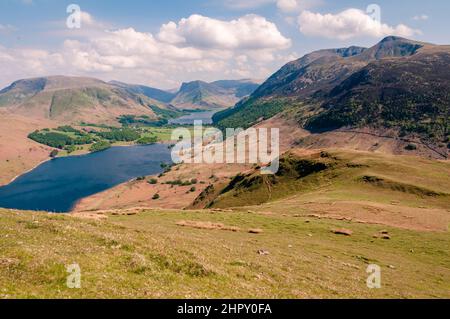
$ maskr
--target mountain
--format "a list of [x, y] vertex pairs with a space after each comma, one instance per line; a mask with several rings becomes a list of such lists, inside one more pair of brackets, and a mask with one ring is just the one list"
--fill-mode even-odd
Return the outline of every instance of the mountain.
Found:
[[9, 112], [35, 118], [56, 120], [60, 122], [84, 122], [95, 123], [114, 122], [121, 115], [144, 115], [156, 120], [175, 110], [163, 103], [147, 96], [137, 88], [133, 90], [123, 85], [112, 84], [91, 78], [56, 76], [50, 76], [16, 81], [6, 88], [0, 91], [0, 108], [7, 108]]
[[183, 83], [179, 91], [170, 103], [180, 109], [222, 109], [234, 105], [242, 98], [251, 94], [258, 86], [258, 84], [250, 80], [223, 80], [210, 83], [198, 81]]
[[296, 117], [300, 125], [314, 132], [328, 131], [344, 127], [362, 127], [367, 126], [395, 128], [405, 134], [416, 133], [442, 142], [448, 139], [450, 92], [450, 47], [424, 43], [396, 37], [387, 37], [371, 48], [354, 47], [316, 51], [286, 65], [273, 75], [248, 98], [241, 101], [235, 107], [216, 114], [213, 121], [220, 127], [248, 127], [284, 111], [290, 109]]
[[152, 99], [165, 103], [170, 103], [176, 94], [166, 91], [146, 86], [140, 85], [129, 84], [117, 81], [111, 81], [109, 83], [125, 89], [132, 93], [144, 95]]

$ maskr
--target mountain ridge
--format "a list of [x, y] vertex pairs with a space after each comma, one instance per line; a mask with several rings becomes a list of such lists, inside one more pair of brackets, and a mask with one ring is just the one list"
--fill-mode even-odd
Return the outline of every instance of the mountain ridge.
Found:
[[426, 138], [433, 138], [435, 143], [443, 143], [448, 138], [449, 112], [450, 98], [448, 94], [450, 79], [448, 68], [450, 64], [450, 47], [436, 45], [390, 36], [370, 48], [353, 47], [315, 51], [297, 60], [288, 63], [275, 73], [251, 95], [238, 103], [234, 107], [218, 113], [213, 118], [215, 124], [221, 128], [232, 127], [242, 127], [247, 128], [291, 108], [296, 115], [299, 125], [307, 129], [317, 132], [336, 129], [345, 126], [383, 126], [397, 129], [403, 134], [420, 134]]
[[198, 81], [184, 82], [171, 103], [179, 109], [199, 109], [203, 110], [212, 109], [223, 109], [231, 106], [237, 103], [242, 98], [251, 94], [260, 85], [251, 80], [244, 79], [242, 80], [221, 80], [212, 82]]

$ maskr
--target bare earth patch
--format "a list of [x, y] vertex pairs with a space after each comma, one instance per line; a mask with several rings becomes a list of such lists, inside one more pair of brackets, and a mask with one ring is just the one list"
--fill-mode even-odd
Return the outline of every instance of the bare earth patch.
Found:
[[52, 148], [39, 144], [27, 138], [28, 134], [37, 129], [41, 129], [47, 127], [52, 127], [56, 125], [48, 120], [35, 120], [16, 115], [9, 114], [4, 111], [0, 111], [1, 122], [0, 125], [0, 185], [8, 184], [13, 178], [35, 167], [42, 162], [49, 159], [49, 155]]
[[198, 229], [217, 230], [231, 231], [234, 232], [240, 231], [240, 228], [235, 226], [227, 226], [221, 223], [207, 222], [201, 221], [180, 221], [176, 223], [176, 225], [184, 227], [189, 227]]
[[[208, 185], [227, 181], [241, 171], [248, 169], [245, 165], [209, 164], [183, 164], [177, 166], [160, 178], [156, 176], [152, 177], [158, 180], [157, 184], [151, 184], [146, 181], [133, 181], [127, 182], [105, 191], [83, 199], [75, 206], [74, 211], [84, 211], [101, 210], [120, 209], [138, 207], [173, 209], [182, 209], [190, 205]], [[198, 183], [195, 185], [186, 186], [169, 185], [164, 183], [177, 180], [187, 181], [193, 179], [197, 179]], [[159, 198], [156, 200], [151, 199], [155, 194], [159, 194]], [[196, 191], [189, 191], [194, 186]]]

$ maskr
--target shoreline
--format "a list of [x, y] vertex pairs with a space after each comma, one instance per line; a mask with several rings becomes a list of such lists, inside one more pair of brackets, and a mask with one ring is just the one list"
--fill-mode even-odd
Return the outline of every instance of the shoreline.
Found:
[[48, 159], [42, 161], [31, 168], [22, 173], [17, 175], [11, 179], [8, 183], [2, 184], [1, 183], [0, 187], [6, 186], [12, 183], [22, 176], [32, 171], [41, 165], [49, 161], [53, 160], [52, 158], [48, 158]]
[[[52, 160], [59, 159], [84, 156], [95, 153], [97, 152], [85, 152], [87, 153], [83, 153], [74, 155], [69, 155], [52, 158], [48, 158], [48, 159], [42, 161], [31, 168], [17, 175], [11, 179], [8, 183], [0, 184], [0, 187], [6, 186], [12, 183], [20, 177], [32, 171], [41, 165], [47, 162]], [[147, 146], [157, 144], [165, 145], [169, 145], [174, 142], [172, 141], [161, 141], [163, 142], [159, 142], [151, 144], [141, 144], [119, 145], [113, 145], [109, 148], [120, 147], [128, 147], [143, 146]], [[108, 149], [104, 150], [105, 151]]]

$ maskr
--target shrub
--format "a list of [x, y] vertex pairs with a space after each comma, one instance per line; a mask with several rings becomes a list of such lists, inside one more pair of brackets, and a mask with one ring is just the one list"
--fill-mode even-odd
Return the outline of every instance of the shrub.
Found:
[[111, 146], [111, 144], [109, 142], [105, 141], [101, 141], [94, 144], [90, 147], [90, 151], [93, 152], [99, 152], [110, 148]]
[[57, 156], [59, 153], [59, 151], [57, 150], [52, 150], [50, 154], [50, 157], [53, 158], [57, 157]]
[[154, 200], [158, 200], [160, 197], [160, 195], [158, 194], [154, 194], [152, 198]]
[[146, 145], [153, 144], [157, 143], [158, 140], [156, 136], [146, 136], [137, 140], [136, 143], [142, 145]]
[[405, 150], [411, 151], [416, 150], [417, 150], [417, 145], [413, 144], [408, 144], [405, 148]]
[[153, 185], [157, 184], [158, 180], [154, 178], [151, 179], [147, 182], [152, 185]]
[[73, 145], [66, 145], [64, 149], [66, 150], [68, 154], [70, 154], [77, 150], [77, 148]]
[[195, 192], [196, 191], [196, 187], [192, 187], [190, 190], [190, 192]]

